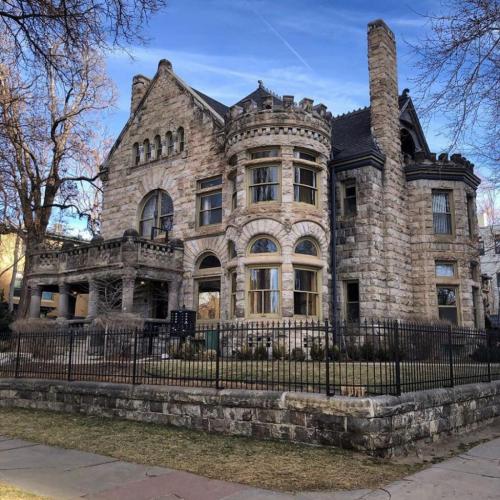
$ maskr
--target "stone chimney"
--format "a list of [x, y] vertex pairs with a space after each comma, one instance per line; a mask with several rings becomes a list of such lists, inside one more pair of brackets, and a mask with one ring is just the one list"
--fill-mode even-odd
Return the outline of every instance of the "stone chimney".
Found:
[[386, 155], [395, 160], [399, 160], [400, 150], [400, 133], [397, 74], [397, 60], [395, 36], [383, 20], [376, 20], [368, 23], [368, 54], [371, 120], [372, 132]]
[[148, 88], [150, 81], [150, 79], [142, 75], [135, 75], [132, 82], [131, 103], [131, 115], [136, 110], [139, 103], [145, 94]]

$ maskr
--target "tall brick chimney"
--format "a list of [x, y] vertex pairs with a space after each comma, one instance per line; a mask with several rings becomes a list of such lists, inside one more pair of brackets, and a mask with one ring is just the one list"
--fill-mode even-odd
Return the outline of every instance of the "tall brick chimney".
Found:
[[384, 153], [392, 159], [399, 160], [400, 146], [400, 134], [397, 75], [397, 60], [395, 36], [383, 20], [379, 19], [368, 23], [368, 58], [371, 113], [371, 124], [373, 133]]
[[150, 83], [150, 79], [142, 75], [135, 75], [132, 82], [131, 103], [131, 115], [135, 111], [139, 103], [146, 92]]

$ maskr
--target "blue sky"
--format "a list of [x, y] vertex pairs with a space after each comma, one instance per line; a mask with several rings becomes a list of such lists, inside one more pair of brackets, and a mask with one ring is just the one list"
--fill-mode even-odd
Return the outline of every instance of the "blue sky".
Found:
[[[259, 80], [278, 94], [294, 94], [297, 101], [306, 96], [323, 103], [336, 115], [369, 104], [366, 35], [366, 24], [373, 19], [383, 18], [396, 34], [398, 45], [400, 90], [412, 87], [411, 78], [414, 74], [411, 53], [407, 43], [415, 42], [426, 28], [425, 21], [419, 14], [439, 10], [439, 1], [401, 2], [386, 1], [266, 0], [170, 0], [167, 9], [152, 18], [146, 31], [149, 38], [147, 46], [130, 48], [135, 60], [122, 53], [114, 53], [108, 57], [108, 69], [120, 92], [117, 108], [109, 114], [108, 127], [112, 136], [116, 136], [128, 118], [131, 80], [134, 74], [154, 75], [160, 58], [171, 60], [175, 72], [189, 84], [227, 105], [231, 105], [255, 89]], [[424, 122], [431, 150], [438, 152], [447, 145], [445, 138], [438, 135], [439, 127], [435, 122], [430, 130]]]

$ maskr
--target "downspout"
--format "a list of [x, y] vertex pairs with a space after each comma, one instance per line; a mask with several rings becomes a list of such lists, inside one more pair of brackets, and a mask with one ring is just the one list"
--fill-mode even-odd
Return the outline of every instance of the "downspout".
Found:
[[337, 245], [336, 238], [336, 222], [337, 218], [336, 201], [336, 175], [335, 168], [333, 164], [333, 151], [330, 156], [329, 167], [330, 178], [329, 187], [329, 196], [330, 228], [331, 232], [330, 243], [330, 264], [332, 288], [331, 295], [331, 313], [332, 323], [335, 335], [337, 332], [338, 317], [337, 304], [337, 264], [336, 249]]

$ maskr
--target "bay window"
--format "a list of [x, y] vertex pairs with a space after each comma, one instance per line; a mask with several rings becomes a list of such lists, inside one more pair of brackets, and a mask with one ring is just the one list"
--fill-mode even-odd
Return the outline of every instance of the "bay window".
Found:
[[249, 168], [249, 188], [250, 194], [249, 198], [252, 203], [275, 201], [279, 200], [280, 196], [279, 167], [277, 166], [261, 166], [257, 167]]
[[257, 315], [261, 316], [268, 315], [278, 315], [280, 311], [280, 274], [279, 267], [252, 267], [248, 269], [248, 301], [249, 315]]
[[314, 270], [295, 268], [294, 271], [294, 314], [304, 316], [318, 316], [318, 273]]

